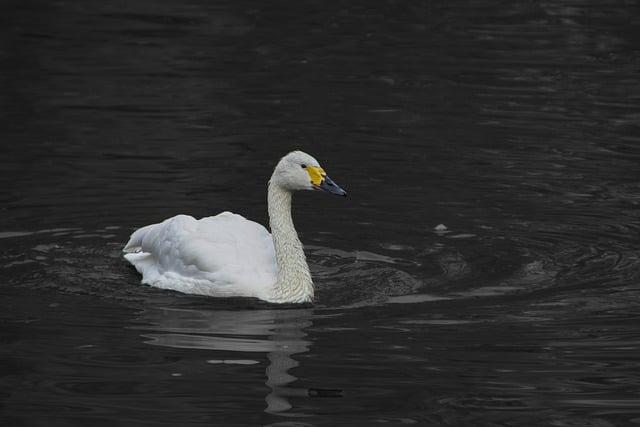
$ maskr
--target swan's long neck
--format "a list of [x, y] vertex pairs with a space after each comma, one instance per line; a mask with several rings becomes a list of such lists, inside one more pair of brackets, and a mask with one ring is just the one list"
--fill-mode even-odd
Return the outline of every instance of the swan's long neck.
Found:
[[271, 182], [268, 189], [268, 210], [278, 269], [277, 278], [273, 298], [273, 302], [290, 302], [294, 303], [309, 302], [314, 298], [314, 288], [309, 269], [303, 249], [294, 226], [291, 214], [291, 207], [292, 193]]

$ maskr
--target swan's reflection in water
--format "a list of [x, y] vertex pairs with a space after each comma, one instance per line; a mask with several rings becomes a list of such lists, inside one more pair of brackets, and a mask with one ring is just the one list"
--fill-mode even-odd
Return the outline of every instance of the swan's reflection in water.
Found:
[[[188, 348], [221, 351], [266, 353], [269, 363], [266, 369], [266, 383], [271, 392], [265, 398], [267, 406], [265, 411], [271, 413], [280, 413], [291, 408], [287, 396], [309, 396], [309, 390], [285, 387], [297, 379], [287, 372], [299, 364], [290, 356], [308, 351], [311, 342], [304, 339], [306, 335], [304, 329], [312, 324], [311, 318], [313, 309], [275, 310], [218, 310], [154, 308], [145, 310], [140, 319], [149, 325], [141, 328], [159, 332], [144, 333], [148, 344], [178, 348]], [[231, 359], [216, 359], [213, 353], [211, 363], [225, 363], [246, 364], [259, 363], [245, 358]]]

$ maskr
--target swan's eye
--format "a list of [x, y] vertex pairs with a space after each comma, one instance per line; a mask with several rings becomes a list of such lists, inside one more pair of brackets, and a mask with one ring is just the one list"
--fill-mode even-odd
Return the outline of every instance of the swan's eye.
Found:
[[307, 165], [303, 163], [302, 165], [301, 163], [301, 167], [304, 169], [306, 169]]

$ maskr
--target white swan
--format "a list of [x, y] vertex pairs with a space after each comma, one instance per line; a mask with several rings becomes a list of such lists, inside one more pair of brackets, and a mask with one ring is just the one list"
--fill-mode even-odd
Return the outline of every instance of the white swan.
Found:
[[294, 151], [283, 157], [275, 168], [268, 185], [268, 211], [272, 235], [261, 225], [236, 214], [225, 212], [198, 220], [186, 215], [178, 215], [159, 223], [146, 226], [135, 231], [124, 248], [125, 257], [142, 275], [142, 283], [160, 288], [176, 290], [185, 293], [221, 297], [239, 296], [252, 297], [275, 303], [300, 303], [313, 301], [314, 288], [302, 245], [295, 230], [291, 215], [292, 192], [298, 190], [323, 190], [332, 194], [346, 196], [346, 192], [331, 180], [313, 157], [300, 151]]

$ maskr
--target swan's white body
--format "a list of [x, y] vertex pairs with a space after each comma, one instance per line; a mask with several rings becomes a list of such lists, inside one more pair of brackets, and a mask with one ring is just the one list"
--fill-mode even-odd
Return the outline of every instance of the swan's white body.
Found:
[[187, 215], [179, 215], [168, 219], [160, 223], [147, 226], [135, 231], [125, 249], [125, 258], [134, 265], [142, 275], [142, 282], [156, 287], [194, 294], [213, 296], [244, 296], [268, 299], [272, 288], [276, 281], [277, 271], [274, 247], [270, 233], [261, 225], [229, 212], [224, 212], [216, 216], [203, 218], [199, 220]]
[[175, 290], [180, 292], [218, 297], [229, 297], [233, 296], [254, 297], [271, 302], [284, 303], [299, 303], [312, 301], [314, 294], [313, 284], [302, 246], [295, 230], [291, 216], [292, 190], [324, 188], [325, 182], [334, 187], [327, 190], [342, 195], [346, 194], [330, 180], [312, 157], [302, 152], [293, 152], [283, 158], [278, 164], [270, 181], [268, 191], [268, 206], [272, 235], [261, 225], [229, 212], [197, 220], [191, 216], [179, 215], [158, 223], [141, 228], [134, 232], [124, 249], [125, 257], [142, 275], [142, 282], [159, 288]]

